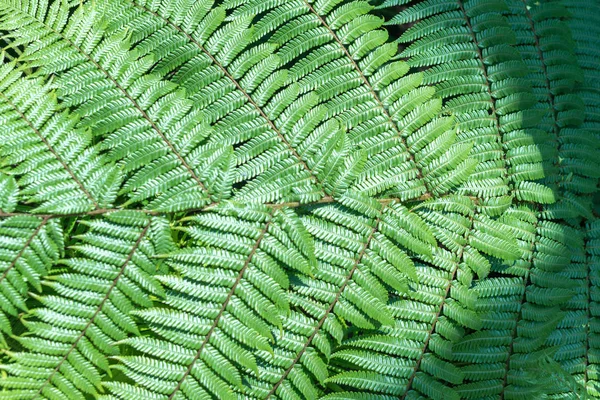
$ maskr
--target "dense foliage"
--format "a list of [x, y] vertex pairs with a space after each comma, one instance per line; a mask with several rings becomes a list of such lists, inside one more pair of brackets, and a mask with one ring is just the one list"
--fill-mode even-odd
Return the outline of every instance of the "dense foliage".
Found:
[[574, 399], [600, 396], [600, 49], [600, 2], [596, 0], [175, 0], [0, 0], [0, 295], [0, 399], [303, 399], [352, 400], [481, 399]]

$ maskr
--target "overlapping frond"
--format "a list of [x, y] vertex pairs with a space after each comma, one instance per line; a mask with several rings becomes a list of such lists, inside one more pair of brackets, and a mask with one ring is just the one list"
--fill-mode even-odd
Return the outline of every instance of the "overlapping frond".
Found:
[[120, 192], [129, 195], [129, 202], [152, 200], [148, 207], [163, 210], [198, 208], [218, 199], [229, 197], [231, 182], [231, 147], [206, 144], [205, 139], [210, 132], [204, 121], [202, 113], [192, 107], [192, 102], [180, 88], [152, 73], [147, 73], [153, 62], [152, 57], [139, 57], [136, 51], [130, 51], [126, 32], [116, 35], [105, 36], [99, 14], [93, 5], [70, 9], [65, 2], [56, 2], [38, 5], [35, 0], [11, 0], [0, 4], [0, 29], [10, 31], [11, 46], [25, 46], [19, 59], [30, 67], [39, 68], [40, 74], [57, 74], [53, 84], [57, 89], [57, 95], [65, 105], [76, 108], [81, 120], [78, 125], [92, 130], [95, 135], [103, 135], [102, 147], [109, 150], [110, 157], [119, 163], [123, 172], [129, 174]]
[[[558, 1], [532, 2], [524, 0], [509, 0], [508, 3], [510, 11], [508, 19], [519, 40], [516, 48], [532, 71], [526, 77], [532, 82], [539, 104], [539, 108], [547, 111], [544, 118], [538, 126], [551, 136], [558, 153], [545, 168], [550, 172], [546, 174], [545, 183], [560, 189], [564, 196], [566, 204], [559, 203], [554, 207], [549, 208], [554, 218], [568, 218], [582, 214], [589, 218], [589, 196], [581, 198], [581, 194], [594, 193], [597, 189], [597, 184], [600, 167], [596, 156], [599, 144], [594, 134], [581, 128], [586, 114], [583, 100], [574, 89], [583, 79], [582, 69], [578, 66], [574, 43], [568, 26], [564, 20], [569, 16], [567, 8]], [[573, 207], [572, 202], [578, 205]]]
[[[475, 154], [482, 157], [478, 167], [484, 173], [470, 176], [479, 184], [490, 177], [497, 177], [505, 189], [495, 193], [473, 192], [484, 199], [475, 214], [476, 218], [488, 212], [497, 217], [515, 200], [537, 203], [551, 203], [554, 197], [549, 189], [530, 181], [544, 177], [543, 158], [552, 159], [553, 154], [538, 146], [539, 139], [545, 137], [543, 132], [532, 130], [543, 114], [532, 109], [537, 103], [527, 80], [523, 79], [527, 70], [518, 53], [510, 45], [516, 42], [507, 21], [497, 12], [507, 9], [503, 2], [493, 2], [484, 6], [479, 2], [431, 2], [420, 2], [400, 13], [391, 23], [406, 23], [420, 20], [401, 37], [402, 41], [416, 41], [402, 52], [415, 67], [430, 67], [425, 70], [426, 82], [437, 84], [438, 92], [444, 97], [448, 111], [456, 114], [460, 124], [461, 115], [466, 124], [459, 133], [476, 138]], [[459, 370], [450, 363], [444, 369], [456, 371], [445, 382], [457, 389], [453, 392], [439, 384], [445, 377], [439, 372], [421, 371], [421, 361], [430, 355], [426, 340], [412, 374], [404, 376], [398, 371], [396, 377], [408, 378], [401, 396], [409, 398], [417, 393], [436, 398], [469, 396], [475, 398], [505, 392], [506, 380], [496, 387], [471, 382], [486, 373], [476, 363], [487, 356], [486, 349], [477, 348], [463, 360], [455, 359], [450, 350], [440, 360], [458, 363], [471, 362], [475, 363], [471, 369]], [[543, 284], [541, 289], [524, 278], [516, 278], [522, 290], [536, 293], [542, 306], [547, 306]], [[380, 371], [375, 370], [369, 378], [361, 375], [361, 383], [365, 389], [370, 385], [377, 388]], [[554, 325], [548, 324], [540, 339], [540, 345], [558, 323], [557, 319]], [[524, 258], [525, 265], [516, 265], [511, 269], [528, 268], [532, 260]], [[466, 330], [455, 336], [455, 340], [473, 330], [474, 326], [465, 326]], [[526, 187], [529, 192], [524, 196], [519, 194], [520, 187]], [[487, 188], [494, 187], [488, 179], [483, 186]], [[482, 257], [477, 261], [489, 265], [488, 261]], [[484, 336], [486, 331], [470, 334]], [[451, 279], [446, 288], [455, 286]], [[486, 327], [485, 322], [474, 330]], [[508, 237], [514, 235], [509, 227]], [[422, 50], [432, 48], [430, 54]], [[494, 200], [489, 196], [502, 196]], [[522, 112], [528, 108], [526, 117]], [[472, 183], [467, 181], [465, 188]], [[418, 384], [413, 387], [415, 378]], [[505, 260], [511, 257], [500, 257]]]
[[[2, 138], [0, 142], [0, 168], [17, 179], [16, 183], [4, 174], [2, 190], [8, 197], [2, 202], [9, 206], [3, 210], [9, 212], [15, 208], [18, 199], [34, 206], [34, 212], [72, 213], [109, 208], [115, 200], [121, 181], [120, 171], [104, 156], [99, 154], [99, 148], [93, 145], [90, 132], [75, 128], [78, 119], [56, 103], [55, 96], [41, 79], [23, 79], [23, 73], [16, 69], [14, 63], [6, 63], [0, 66], [0, 134]], [[17, 184], [20, 189], [16, 196]]]
[[[109, 357], [120, 353], [116, 343], [132, 334], [139, 334], [139, 329], [131, 314], [133, 310], [152, 306], [154, 297], [163, 296], [163, 290], [155, 277], [158, 268], [155, 256], [157, 249], [166, 250], [171, 246], [169, 236], [165, 237], [164, 220], [134, 211], [120, 211], [96, 220], [78, 222], [90, 230], [77, 236], [78, 241], [69, 247], [77, 254], [61, 261], [65, 269], [46, 277], [42, 283], [50, 289], [41, 296], [31, 294], [42, 304], [21, 317], [28, 333], [17, 338], [24, 351], [7, 353], [13, 362], [0, 366], [6, 373], [0, 384], [7, 392], [0, 392], [3, 399], [28, 399], [35, 398], [80, 400], [87, 395], [95, 395], [101, 388], [102, 374], [109, 373]], [[40, 250], [50, 238], [45, 237], [59, 233], [42, 231], [39, 224], [19, 259], [15, 258], [17, 269], [30, 272], [26, 275], [34, 285], [41, 271], [35, 271], [47, 259], [51, 259]], [[4, 221], [2, 226], [5, 231], [16, 223], [15, 218]], [[56, 228], [53, 221], [44, 221], [47, 230]], [[16, 276], [8, 270], [8, 278]]]
[[[400, 54], [411, 67], [424, 69], [423, 78], [425, 83], [435, 85], [437, 95], [444, 99], [444, 112], [456, 116], [459, 142], [474, 142], [473, 152], [479, 163], [475, 173], [464, 183], [461, 193], [484, 197], [508, 197], [545, 204], [552, 203], [554, 197], [550, 190], [534, 181], [545, 176], [542, 160], [547, 149], [540, 145], [547, 140], [544, 134], [536, 128], [543, 113], [535, 108], [537, 100], [527, 79], [523, 79], [527, 69], [518, 52], [511, 46], [516, 42], [516, 38], [507, 21], [499, 12], [505, 10], [506, 6], [504, 0], [486, 1], [475, 0], [463, 1], [430, 0], [416, 3], [399, 13], [386, 23], [390, 25], [414, 23], [398, 40], [406, 46]], [[380, 7], [388, 7], [409, 2], [404, 1], [388, 0]]]
[[289, 209], [274, 209], [260, 206], [226, 203], [216, 211], [190, 218], [184, 230], [196, 244], [168, 255], [166, 261], [178, 274], [158, 277], [166, 289], [164, 306], [135, 312], [135, 316], [147, 324], [156, 336], [127, 338], [120, 343], [138, 351], [140, 355], [124, 355], [119, 357], [121, 363], [118, 367], [141, 388], [120, 382], [104, 382], [116, 398], [129, 399], [138, 391], [146, 398], [169, 399], [214, 396], [225, 399], [234, 397], [233, 388], [242, 389], [244, 376], [250, 372], [258, 373], [257, 352], [273, 353], [272, 343], [290, 306], [286, 290], [289, 286], [288, 272], [295, 270], [312, 275], [315, 260], [313, 243], [297, 216]]
[[520, 255], [507, 227], [475, 211], [475, 204], [467, 197], [450, 197], [439, 200], [433, 200], [415, 208], [415, 214], [433, 226], [433, 234], [448, 250], [439, 247], [429, 256], [421, 254], [417, 266], [418, 283], [404, 293], [399, 293], [390, 299], [389, 307], [395, 320], [395, 325], [375, 331], [366, 331], [350, 335], [333, 357], [334, 367], [339, 372], [329, 379], [344, 391], [328, 395], [327, 399], [350, 398], [362, 398], [369, 393], [372, 398], [386, 398], [393, 395], [407, 400], [424, 396], [435, 399], [459, 398], [459, 393], [452, 389], [464, 381], [464, 373], [453, 364], [453, 347], [464, 335], [466, 329], [481, 329], [482, 322], [476, 310], [477, 294], [470, 286], [474, 276], [485, 277], [491, 269], [485, 254], [505, 260], [516, 259]]

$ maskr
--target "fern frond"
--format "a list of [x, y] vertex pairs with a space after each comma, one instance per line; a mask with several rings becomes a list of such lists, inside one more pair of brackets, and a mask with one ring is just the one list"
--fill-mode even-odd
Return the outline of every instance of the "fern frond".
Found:
[[[88, 131], [74, 129], [77, 120], [65, 110], [61, 110], [49, 88], [39, 79], [25, 79], [14, 63], [0, 65], [0, 133], [3, 139], [0, 144], [0, 155], [5, 171], [16, 178], [22, 200], [35, 206], [34, 212], [72, 213], [109, 208], [114, 202], [122, 179], [119, 169], [109, 163], [106, 157], [99, 154], [98, 147], [92, 145], [92, 137]], [[6, 186], [10, 184], [10, 180], [4, 180]], [[13, 198], [11, 209], [16, 206]], [[3, 192], [10, 188], [5, 186]], [[15, 196], [7, 192], [7, 196]]]
[[[458, 142], [474, 142], [473, 154], [479, 162], [475, 171], [462, 186], [461, 193], [487, 198], [492, 197], [512, 196], [516, 199], [546, 204], [555, 201], [549, 189], [534, 182], [545, 175], [542, 163], [544, 148], [539, 146], [545, 139], [534, 129], [543, 114], [535, 110], [537, 100], [528, 82], [522, 78], [527, 68], [516, 51], [511, 46], [517, 40], [507, 21], [498, 12], [507, 9], [503, 0], [481, 2], [477, 0], [452, 2], [431, 0], [416, 3], [392, 18], [387, 25], [417, 22], [398, 39], [408, 45], [400, 54], [413, 67], [426, 68], [423, 74], [424, 83], [436, 85], [436, 92], [444, 101], [444, 112], [455, 115], [458, 123]], [[398, 2], [386, 2], [383, 6], [396, 4]]]
[[[549, 282], [559, 287], [569, 284], [569, 289], [575, 293], [570, 300], [564, 304], [564, 317], [549, 336], [546, 342], [548, 346], [554, 346], [555, 350], [553, 357], [561, 368], [555, 373], [551, 370], [553, 383], [547, 392], [554, 397], [573, 398], [586, 398], [586, 370], [588, 347], [588, 337], [591, 333], [591, 327], [592, 321], [590, 311], [593, 306], [593, 301], [590, 294], [592, 290], [590, 280], [593, 275], [593, 262], [590, 256], [585, 253], [590, 250], [592, 238], [586, 237], [586, 246], [578, 249], [570, 249], [573, 254], [571, 263], [560, 275], [564, 280], [558, 285], [553, 281]], [[594, 396], [592, 383], [592, 390], [588, 391], [588, 395]], [[589, 231], [591, 224], [587, 223], [586, 227]], [[576, 226], [574, 230], [580, 231], [580, 227]], [[579, 235], [585, 235], [584, 231]]]
[[[486, 344], [476, 350], [470, 347], [459, 347], [457, 363], [464, 362], [462, 350], [474, 364], [466, 369], [469, 373], [466, 382], [457, 389], [461, 396], [482, 398], [496, 393], [508, 398], [549, 394], [548, 381], [541, 379], [549, 368], [541, 367], [552, 353], [546, 340], [565, 314], [561, 312], [559, 306], [566, 307], [573, 294], [573, 281], [564, 279], [562, 272], [572, 260], [563, 255], [570, 251], [574, 254], [580, 253], [581, 243], [565, 239], [569, 235], [575, 239], [577, 233], [547, 220], [574, 215], [574, 211], [585, 210], [586, 203], [567, 193], [568, 203], [548, 207], [548, 211], [519, 220], [526, 215], [519, 211], [515, 217], [503, 217], [511, 227], [511, 218], [516, 218], [515, 235], [522, 237], [525, 232], [534, 232], [533, 241], [523, 245], [523, 258], [510, 268], [502, 267], [498, 269], [504, 274], [515, 274], [525, 277], [511, 282], [522, 287], [521, 301], [525, 310], [529, 307], [536, 312], [518, 311], [514, 314], [503, 312], [501, 304], [509, 305], [517, 299], [506, 300], [494, 298], [489, 303], [499, 305], [495, 316], [515, 325], [509, 341], [509, 330], [491, 329], [496, 320], [484, 320], [484, 330], [469, 335], [466, 346], [495, 338], [495, 344]], [[453, 61], [436, 66], [425, 72], [445, 86], [438, 91], [451, 99], [446, 103], [469, 116], [471, 126], [476, 126], [476, 119], [454, 96], [465, 95], [476, 107], [483, 100], [474, 95], [477, 81], [464, 79], [465, 74], [476, 74], [476, 63], [465, 59], [468, 47], [459, 44], [466, 41], [465, 29], [460, 28], [459, 10], [467, 20], [466, 24], [473, 36], [485, 80], [502, 89], [489, 98], [499, 107], [492, 107], [491, 113], [514, 110], [518, 113], [524, 107], [544, 108], [532, 94], [539, 96], [540, 90], [534, 87], [535, 91], [527, 90], [527, 101], [523, 102], [512, 94], [516, 87], [526, 88], [527, 84], [523, 82], [527, 70], [520, 60], [520, 55], [506, 45], [516, 43], [520, 51], [526, 35], [532, 35], [532, 26], [517, 31], [517, 41], [509, 39], [503, 47], [497, 42], [487, 47], [478, 37], [484, 37], [486, 33], [497, 34], [508, 27], [507, 20], [498, 15], [498, 11], [506, 11], [506, 6], [499, 1], [496, 8], [488, 2], [468, 2], [462, 4], [429, 1], [418, 3], [413, 10], [399, 13], [396, 22], [410, 22], [413, 15], [429, 13], [430, 18], [416, 23], [405, 35], [410, 41], [425, 36], [404, 50], [404, 54], [417, 60], [419, 65], [441, 64], [441, 59], [427, 57], [427, 52], [421, 51], [419, 46], [446, 48], [451, 57], [456, 57]], [[506, 157], [514, 157], [511, 163], [519, 164], [527, 179], [538, 179], [547, 174], [546, 182], [557, 191], [552, 181], [559, 172], [551, 166], [562, 164], [562, 156], [554, 150], [556, 146], [549, 145], [535, 146], [537, 141], [550, 141], [554, 136], [550, 130], [546, 134], [516, 126], [517, 130], [502, 137], [513, 149], [502, 149]], [[531, 203], [552, 203], [550, 195], [547, 201], [540, 197], [542, 186], [531, 182], [522, 182], [525, 189], [515, 199]], [[501, 360], [504, 353], [497, 348], [502, 342], [509, 343], [505, 372], [499, 381], [492, 381], [493, 374], [482, 372], [486, 369], [478, 367], [479, 359], [488, 361], [488, 371], [501, 371], [492, 364]], [[540, 355], [536, 361], [527, 365], [517, 360], [527, 354], [533, 359], [536, 350]], [[495, 201], [490, 204], [498, 207], [497, 216], [511, 201]], [[513, 20], [509, 15], [510, 26], [515, 28], [514, 21], [528, 16], [520, 9]], [[552, 13], [540, 12], [538, 19], [552, 18]], [[552, 30], [551, 24], [545, 24], [549, 36], [560, 29]], [[504, 120], [509, 126], [518, 120], [509, 117]], [[487, 55], [479, 49], [489, 49], [491, 58], [483, 59]], [[561, 105], [561, 110], [573, 106], [567, 101]], [[538, 175], [527, 177], [528, 171], [538, 170]], [[499, 74], [495, 79], [489, 79], [491, 73]], [[498, 280], [493, 286], [501, 286], [502, 280]], [[469, 12], [471, 6], [480, 11]], [[577, 256], [573, 255], [572, 261], [577, 262]], [[458, 78], [452, 83], [452, 74]], [[476, 136], [483, 137], [481, 129]], [[516, 316], [518, 322], [509, 322]], [[573, 64], [574, 56], [567, 61]], [[522, 376], [525, 370], [530, 377]], [[418, 58], [425, 55], [423, 63]], [[439, 50], [428, 54], [440, 54]], [[507, 102], [500, 101], [506, 95]], [[547, 11], [553, 6], [543, 7]], [[541, 46], [538, 39], [534, 44]], [[542, 119], [540, 127], [545, 127]]]
[[[186, 278], [167, 277], [161, 280], [173, 290], [167, 296], [167, 304], [177, 309], [177, 317], [170, 318], [164, 309], [141, 312], [162, 339], [151, 343], [145, 339], [129, 339], [128, 343], [152, 358], [123, 357], [124, 369], [129, 376], [160, 398], [174, 396], [176, 392], [191, 396], [206, 392], [226, 398], [235, 394], [228, 392], [230, 387], [251, 398], [268, 398], [273, 395], [282, 398], [313, 398], [321, 392], [314, 387], [327, 378], [327, 361], [332, 350], [342, 337], [344, 324], [369, 327], [394, 322], [386, 311], [387, 292], [385, 284], [405, 292], [411, 279], [416, 279], [414, 266], [405, 252], [420, 248], [430, 252], [434, 237], [426, 232], [425, 224], [415, 216], [409, 216], [405, 208], [392, 204], [382, 205], [356, 193], [343, 200], [350, 208], [334, 205], [320, 207], [304, 220], [307, 232], [314, 236], [318, 268], [313, 271], [304, 265], [296, 265], [299, 258], [288, 259], [283, 262], [295, 272], [289, 294], [278, 293], [277, 286], [287, 287], [284, 274], [271, 271], [271, 278], [282, 277], [279, 283], [263, 276], [251, 279], [250, 270], [276, 267], [268, 262], [270, 257], [281, 260], [274, 238], [288, 242], [279, 230], [278, 216], [285, 211], [260, 208], [252, 214], [253, 220], [260, 219], [246, 243], [239, 242], [245, 233], [237, 220], [207, 215], [193, 218], [188, 232], [204, 244], [242, 253], [234, 275], [211, 270], [192, 265], [192, 257], [212, 253], [184, 250], [173, 255], [173, 264]], [[203, 338], [195, 341], [174, 331], [178, 326], [186, 326], [188, 318], [206, 319], [207, 326], [193, 335]], [[119, 383], [107, 383], [114, 395], [125, 399], [132, 389]], [[163, 349], [177, 345], [178, 354], [186, 347], [192, 350], [187, 358], [170, 358]], [[183, 293], [194, 297], [205, 296], [218, 310], [208, 306], [198, 309]], [[269, 301], [250, 301], [250, 291], [255, 285]], [[258, 308], [259, 320], [250, 312], [242, 313], [243, 309], [235, 310], [232, 306]], [[217, 230], [213, 234], [204, 230], [194, 233], [194, 222]], [[227, 366], [220, 368], [210, 360], [217, 355], [227, 360]], [[223, 285], [223, 291], [208, 288], [207, 284]], [[162, 363], [175, 373], [167, 377]], [[210, 262], [218, 262], [216, 252]], [[244, 326], [247, 332], [242, 336], [240, 331]], [[146, 369], [155, 362], [156, 369]], [[155, 378], [144, 378], [148, 372]], [[287, 219], [294, 215], [286, 211]], [[235, 321], [242, 324], [236, 328]]]
[[[283, 316], [291, 310], [285, 289], [289, 287], [288, 271], [296, 270], [311, 274], [313, 269], [314, 251], [312, 240], [294, 213], [288, 209], [271, 209], [261, 206], [226, 203], [213, 212], [190, 218], [186, 231], [197, 245], [183, 249], [168, 255], [167, 262], [179, 275], [168, 275], [158, 278], [168, 290], [164, 302], [166, 306], [135, 312], [137, 316], [147, 323], [156, 336], [126, 339], [122, 342], [143, 355], [121, 355], [119, 368], [137, 384], [161, 398], [197, 397], [214, 395], [220, 398], [234, 398], [233, 388], [242, 389], [242, 378], [251, 371], [258, 372], [256, 351], [273, 355], [271, 342], [282, 325]], [[118, 382], [104, 382], [118, 398], [127, 399], [133, 388]]]
[[506, 276], [479, 282], [475, 288], [480, 296], [477, 308], [483, 321], [482, 330], [469, 334], [454, 347], [454, 356], [457, 363], [465, 364], [466, 383], [456, 389], [475, 399], [497, 394], [506, 398], [540, 397], [549, 393], [553, 378], [548, 372], [557, 351], [554, 329], [568, 322], [569, 317], [564, 310], [572, 304], [576, 282], [570, 279], [569, 271], [573, 262], [577, 262], [584, 241], [577, 231], [560, 224], [542, 219], [534, 210], [525, 206], [511, 209], [501, 218], [518, 239], [522, 254], [521, 258], [511, 265], [493, 265]]
[[12, 323], [11, 318], [17, 317], [19, 312], [27, 311], [27, 293], [32, 287], [41, 292], [40, 279], [46, 276], [53, 263], [63, 254], [64, 240], [61, 227], [56, 221], [38, 218], [34, 216], [21, 216], [10, 218], [0, 221], [1, 272], [0, 279], [0, 295], [2, 305], [0, 311], [0, 342], [5, 348], [4, 334], [12, 335]]
[[[202, 114], [192, 108], [192, 103], [176, 85], [161, 80], [159, 76], [146, 73], [152, 64], [152, 57], [141, 57], [128, 50], [129, 45], [124, 33], [105, 36], [98, 20], [100, 16], [93, 6], [83, 6], [71, 11], [65, 3], [57, 2], [38, 8], [33, 0], [12, 0], [1, 5], [0, 28], [11, 32], [12, 46], [26, 46], [19, 60], [45, 74], [56, 74], [57, 94], [66, 105], [76, 108], [82, 120], [78, 125], [91, 129], [97, 135], [104, 134], [103, 147], [109, 149], [111, 158], [122, 165], [123, 171], [130, 174], [121, 191], [129, 195], [129, 203], [153, 198], [150, 208], [170, 211], [203, 206], [216, 199], [229, 197], [230, 188], [231, 148], [206, 144], [204, 140], [210, 131], [204, 123]], [[47, 45], [38, 47], [36, 40]]]
[[[594, 37], [599, 25], [595, 23], [600, 5], [593, 3], [576, 3], [569, 0], [565, 0], [560, 3], [566, 5], [571, 17], [567, 20], [573, 38], [575, 42], [575, 52], [577, 60], [583, 74], [583, 82], [577, 86], [576, 92], [583, 101], [585, 106], [585, 119], [580, 128], [586, 131], [587, 135], [578, 135], [577, 139], [586, 141], [588, 148], [598, 148], [598, 140], [600, 140], [598, 122], [599, 124], [598, 111], [600, 104], [600, 98], [598, 94], [598, 76], [600, 69], [597, 62], [598, 56], [598, 51]], [[586, 172], [586, 176], [593, 176], [593, 173]]]
[[[507, 1], [510, 9], [509, 20], [520, 40], [516, 47], [531, 70], [527, 77], [533, 84], [541, 108], [549, 111], [538, 126], [549, 134], [558, 150], [557, 156], [545, 168], [548, 172], [545, 181], [548, 185], [560, 188], [562, 192], [570, 192], [576, 195], [592, 193], [596, 191], [600, 171], [600, 167], [595, 156], [599, 145], [597, 137], [582, 128], [585, 112], [583, 99], [572, 89], [583, 80], [582, 70], [578, 66], [570, 31], [565, 21], [569, 14], [567, 8], [558, 1], [535, 3], [523, 0]], [[559, 207], [556, 217], [562, 218]], [[571, 216], [576, 216], [576, 210], [571, 210]], [[584, 215], [589, 217], [589, 210]]]
[[583, 73], [583, 82], [577, 89], [585, 104], [586, 108], [586, 118], [583, 127], [593, 132], [597, 132], [596, 126], [597, 120], [598, 96], [596, 90], [598, 84], [597, 75], [599, 70], [598, 65], [595, 61], [598, 57], [597, 42], [594, 35], [598, 30], [598, 26], [594, 23], [597, 19], [598, 15], [597, 11], [599, 6], [597, 3], [579, 3], [569, 0], [565, 0], [560, 3], [566, 6], [570, 14], [570, 18], [566, 21], [571, 29], [571, 35], [576, 43], [575, 50], [578, 63]]
[[[437, 200], [428, 201], [414, 208], [416, 214], [431, 227], [437, 240], [452, 251], [438, 249], [429, 257], [421, 255], [421, 262], [416, 266], [419, 283], [405, 292], [393, 297], [388, 305], [395, 319], [395, 325], [390, 328], [384, 326], [378, 330], [357, 332], [344, 341], [343, 345], [333, 356], [332, 361], [339, 372], [330, 378], [329, 382], [338, 385], [345, 391], [349, 390], [375, 397], [391, 395], [406, 399], [424, 396], [435, 399], [460, 398], [454, 388], [463, 382], [464, 373], [453, 364], [452, 348], [464, 335], [466, 329], [480, 329], [482, 323], [476, 311], [477, 294], [470, 289], [474, 273], [482, 277], [489, 273], [490, 265], [482, 253], [506, 259], [518, 258], [519, 252], [506, 227], [476, 212], [474, 203], [468, 198], [453, 196]], [[333, 399], [343, 396], [339, 393], [333, 393], [325, 397]]]
[[[29, 311], [22, 319], [29, 333], [17, 339], [26, 351], [8, 354], [13, 362], [0, 366], [8, 374], [0, 384], [11, 399], [23, 399], [41, 396], [50, 399], [80, 399], [87, 395], [95, 395], [100, 389], [102, 374], [109, 371], [109, 356], [119, 354], [115, 343], [132, 334], [139, 334], [138, 327], [130, 314], [132, 310], [152, 306], [152, 296], [163, 296], [163, 289], [154, 277], [157, 271], [155, 256], [155, 243], [168, 243], [159, 236], [165, 233], [160, 227], [162, 221], [134, 211], [123, 211], [107, 215], [106, 218], [79, 223], [90, 227], [89, 231], [78, 236], [79, 242], [70, 247], [80, 255], [61, 261], [68, 269], [57, 275], [49, 275], [42, 283], [52, 290], [40, 296], [32, 294], [43, 306]], [[43, 231], [39, 228], [34, 232], [36, 237], [25, 246], [24, 261], [34, 255], [32, 250], [48, 241], [41, 233], [48, 235], [57, 233]], [[57, 229], [52, 221], [45, 220], [48, 229]], [[32, 260], [28, 269], [40, 268]], [[3, 226], [10, 226], [12, 219], [4, 221]], [[24, 263], [18, 262], [19, 269], [25, 269]], [[32, 271], [31, 276], [41, 273]], [[50, 258], [45, 256], [40, 262]]]
[[[587, 232], [585, 253], [579, 252], [578, 257], [564, 273], [576, 283], [574, 297], [566, 306], [567, 315], [550, 337], [551, 342], [558, 347], [555, 357], [560, 363], [564, 371], [572, 375], [580, 390], [574, 390], [570, 386], [557, 384], [553, 386], [552, 395], [556, 397], [571, 398], [599, 397], [600, 393], [595, 375], [594, 351], [595, 345], [595, 283], [597, 272], [596, 252], [597, 242], [597, 225], [596, 218], [585, 222]], [[586, 133], [578, 136], [579, 140], [585, 140], [588, 148], [595, 148], [597, 138], [597, 122], [598, 94], [595, 89], [598, 65], [589, 62], [595, 53], [593, 34], [597, 29], [593, 23], [599, 6], [592, 3], [578, 4], [568, 1], [563, 1], [571, 16], [565, 21], [571, 28], [571, 33], [576, 44], [574, 50], [583, 75], [583, 82], [575, 87], [574, 93], [583, 99], [585, 107], [584, 123], [579, 127]], [[575, 229], [581, 229], [583, 222], [575, 220], [571, 222]]]

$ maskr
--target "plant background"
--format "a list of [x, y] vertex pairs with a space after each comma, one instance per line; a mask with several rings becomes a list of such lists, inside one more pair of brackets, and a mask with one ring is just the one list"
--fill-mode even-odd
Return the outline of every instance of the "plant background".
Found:
[[594, 1], [389, 1], [370, 4], [364, 1], [105, 1], [101, 2], [4, 0], [0, 4], [3, 59], [0, 69], [0, 218], [2, 373], [0, 399], [147, 398], [151, 399], [200, 398], [454, 399], [575, 398], [597, 395], [598, 175], [598, 3]]

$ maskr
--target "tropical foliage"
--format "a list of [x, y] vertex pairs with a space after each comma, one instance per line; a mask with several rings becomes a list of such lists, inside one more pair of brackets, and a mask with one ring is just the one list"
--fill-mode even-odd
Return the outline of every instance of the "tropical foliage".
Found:
[[600, 2], [565, 0], [0, 0], [0, 301], [0, 399], [102, 400], [249, 399], [405, 400], [430, 399], [575, 399], [600, 396], [600, 190]]

